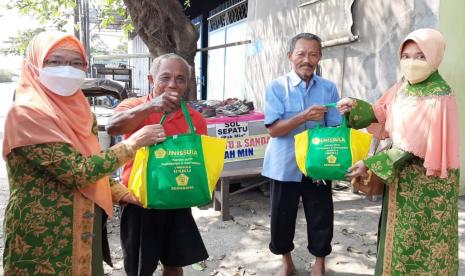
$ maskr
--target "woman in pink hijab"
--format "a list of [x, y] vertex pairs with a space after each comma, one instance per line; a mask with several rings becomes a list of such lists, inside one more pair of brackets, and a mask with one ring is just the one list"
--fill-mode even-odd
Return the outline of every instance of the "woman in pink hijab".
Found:
[[369, 126], [369, 130], [375, 134], [382, 133], [381, 138], [389, 137], [393, 144], [391, 149], [378, 153], [367, 159], [354, 164], [347, 176], [351, 178], [365, 176], [368, 170], [386, 182], [378, 241], [378, 251], [375, 275], [458, 275], [458, 197], [460, 158], [459, 153], [459, 117], [454, 93], [451, 88], [439, 74], [437, 69], [442, 61], [445, 49], [445, 42], [441, 33], [433, 29], [419, 29], [409, 34], [400, 46], [400, 62], [403, 78], [386, 92], [381, 99], [372, 105], [360, 100], [348, 98], [343, 99], [337, 104], [341, 113], [347, 113], [352, 127], [361, 128]]
[[97, 140], [96, 122], [89, 105], [80, 87], [84, 79], [87, 65], [86, 54], [80, 42], [73, 36], [58, 32], [44, 32], [34, 37], [27, 48], [14, 104], [7, 114], [2, 157], [6, 160], [10, 195], [4, 218], [4, 237], [5, 243], [3, 259], [5, 275], [103, 275], [102, 222], [103, 214], [112, 215], [113, 203], [137, 203], [125, 186], [109, 181], [108, 176], [125, 163], [134, 158], [136, 150], [140, 147], [163, 141], [165, 136], [163, 129], [160, 125], [149, 125], [136, 132], [124, 142], [102, 151]]

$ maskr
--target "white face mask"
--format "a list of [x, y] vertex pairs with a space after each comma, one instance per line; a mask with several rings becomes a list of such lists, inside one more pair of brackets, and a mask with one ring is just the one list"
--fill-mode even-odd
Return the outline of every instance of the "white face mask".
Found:
[[412, 84], [419, 83], [427, 79], [435, 70], [430, 64], [423, 60], [412, 59], [401, 59], [400, 63], [402, 75]]
[[38, 78], [41, 83], [52, 92], [58, 95], [65, 96], [71, 96], [75, 94], [80, 88], [86, 76], [85, 72], [79, 69], [75, 68], [71, 66], [56, 66], [54, 67], [45, 67], [39, 70], [39, 76]]

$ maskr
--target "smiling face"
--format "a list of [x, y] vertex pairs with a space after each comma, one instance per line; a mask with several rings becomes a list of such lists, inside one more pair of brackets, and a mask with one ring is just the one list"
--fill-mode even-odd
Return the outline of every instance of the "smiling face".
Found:
[[169, 58], [171, 59], [165, 59], [161, 61], [160, 66], [154, 78], [154, 88], [155, 96], [158, 96], [167, 91], [173, 91], [178, 92], [182, 97], [187, 90], [188, 86], [188, 69], [183, 61], [179, 59]]
[[302, 80], [307, 82], [311, 79], [312, 75], [315, 70], [317, 65], [321, 58], [321, 51], [319, 43], [315, 40], [299, 39], [296, 43], [294, 49], [292, 53], [288, 53], [288, 58], [291, 63], [292, 68], [296, 73]]

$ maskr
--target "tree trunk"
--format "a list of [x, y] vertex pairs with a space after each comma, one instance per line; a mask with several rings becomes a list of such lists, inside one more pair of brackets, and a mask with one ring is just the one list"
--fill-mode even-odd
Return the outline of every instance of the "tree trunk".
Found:
[[[178, 0], [123, 0], [126, 6], [132, 19], [133, 25], [136, 32], [147, 46], [151, 55], [155, 57], [168, 53], [175, 53], [186, 59], [190, 65], [194, 68], [194, 60], [196, 52], [199, 35], [196, 29], [184, 13], [183, 8]], [[193, 71], [187, 99], [196, 99], [196, 94], [195, 69]]]

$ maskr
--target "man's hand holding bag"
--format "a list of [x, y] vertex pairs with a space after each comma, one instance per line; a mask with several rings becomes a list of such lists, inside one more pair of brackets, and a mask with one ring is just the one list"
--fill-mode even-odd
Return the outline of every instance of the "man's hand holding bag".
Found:
[[[320, 179], [329, 180], [345, 180], [348, 168], [352, 166], [356, 161], [363, 160], [368, 154], [372, 138], [371, 134], [353, 129], [347, 127], [346, 120], [343, 115], [340, 127], [322, 127], [318, 126], [313, 129], [309, 129], [295, 136], [295, 148], [297, 165], [304, 175], [316, 180]], [[335, 107], [335, 104], [328, 104], [327, 107]]]
[[[133, 194], [146, 208], [161, 209], [174, 209], [205, 205], [211, 201], [214, 188], [221, 174], [223, 168], [226, 143], [225, 139], [196, 134], [185, 102], [181, 101], [181, 108], [189, 126], [190, 133], [168, 136], [164, 142], [149, 147], [145, 147], [138, 150], [130, 176], [128, 188]], [[164, 121], [165, 115], [160, 123]]]

